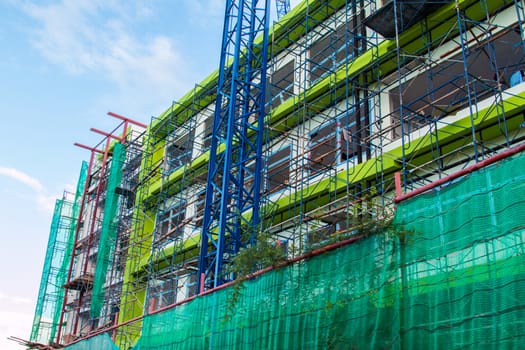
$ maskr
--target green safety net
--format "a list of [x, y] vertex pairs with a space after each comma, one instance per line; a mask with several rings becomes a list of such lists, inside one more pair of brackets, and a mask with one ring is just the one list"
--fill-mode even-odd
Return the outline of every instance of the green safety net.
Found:
[[97, 256], [92, 294], [92, 301], [90, 311], [90, 315], [92, 319], [97, 319], [100, 315], [104, 301], [104, 286], [108, 269], [113, 260], [113, 253], [116, 243], [119, 220], [117, 213], [119, 206], [119, 196], [117, 191], [122, 179], [122, 168], [125, 157], [125, 150], [123, 145], [115, 142], [108, 179], [107, 190], [104, 208], [103, 217]]
[[267, 273], [252, 281], [246, 281], [236, 302], [229, 298], [236, 288], [224, 289], [156, 315], [146, 316], [143, 323], [142, 335], [136, 348], [141, 349], [326, 349], [347, 349], [365, 344], [370, 348], [388, 348], [395, 344], [399, 326], [399, 318], [396, 314], [393, 305], [379, 307], [381, 300], [388, 299], [394, 301], [394, 297], [386, 293], [396, 293], [395, 289], [388, 288], [390, 280], [398, 280], [395, 262], [397, 248], [395, 241], [388, 239], [388, 235], [380, 235], [310, 260]]
[[84, 190], [87, 176], [88, 164], [83, 161], [73, 202], [64, 198], [56, 201], [45, 257], [40, 285], [30, 338], [32, 342], [47, 344], [54, 341], [60, 320], [64, 290], [63, 286], [66, 282], [72, 250], [81, 200]]
[[513, 349], [522, 347], [525, 340], [525, 215], [525, 155], [520, 155], [474, 173], [458, 182], [439, 191], [417, 197], [400, 205], [396, 214], [395, 223], [408, 229], [399, 264], [402, 275], [401, 331], [400, 336], [404, 348], [463, 349]]
[[64, 348], [66, 350], [118, 350], [118, 348], [113, 342], [108, 334], [103, 334], [75, 343]]
[[[226, 288], [157, 314], [146, 316], [143, 321], [142, 335], [134, 349], [434, 349], [518, 349], [525, 341], [525, 216], [525, 176], [521, 170], [525, 168], [525, 156], [517, 156], [472, 174], [448, 186], [406, 201], [398, 206], [392, 229], [296, 264], [269, 272], [238, 287]], [[236, 294], [235, 302], [230, 298]]]
[[53, 318], [54, 313], [54, 309], [59, 307], [59, 300], [51, 300], [58, 297], [60, 292], [61, 286], [57, 286], [53, 283], [59, 271], [54, 271], [51, 266], [55, 257], [57, 245], [57, 234], [59, 230], [59, 224], [61, 220], [62, 210], [64, 204], [64, 200], [57, 200], [55, 205], [44, 263], [40, 286], [30, 339], [31, 341], [38, 342], [47, 343], [53, 339], [52, 334], [56, 325]]

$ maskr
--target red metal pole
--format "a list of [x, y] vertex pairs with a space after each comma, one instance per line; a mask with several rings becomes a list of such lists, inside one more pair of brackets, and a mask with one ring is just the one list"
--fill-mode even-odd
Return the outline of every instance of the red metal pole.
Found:
[[[115, 317], [115, 319], [113, 323], [113, 327], [114, 327], [119, 324], [118, 323], [119, 312], [116, 312]], [[115, 342], [116, 336], [116, 331], [114, 330], [113, 329], [111, 338], [113, 342]]]
[[139, 126], [143, 128], [147, 128], [147, 125], [144, 124], [134, 120], [112, 112], [108, 112], [107, 114], [118, 119], [129, 122], [130, 123]]
[[401, 173], [400, 172], [396, 172], [394, 173], [395, 185], [396, 197], [398, 197], [402, 195], [401, 177]]
[[89, 151], [98, 153], [102, 154], [104, 152], [100, 150], [95, 148], [91, 147], [78, 143], [74, 143], [75, 146], [89, 150]]
[[66, 308], [69, 289], [67, 286], [70, 281], [75, 258], [76, 247], [78, 243], [78, 237], [80, 230], [81, 224], [85, 203], [90, 181], [90, 177], [94, 161], [94, 157], [96, 149], [79, 144], [75, 143], [78, 147], [89, 149], [91, 153], [90, 159], [87, 172], [86, 180], [78, 216], [75, 229], [74, 243], [73, 244], [71, 257], [68, 271], [68, 275], [66, 280], [66, 284], [64, 296], [58, 328], [56, 341], [59, 345], [61, 343], [60, 338], [61, 338], [62, 328]]
[[126, 141], [127, 137], [127, 132], [129, 124], [128, 120], [127, 119], [124, 123], [123, 130], [123, 134], [122, 138], [121, 143], [124, 143]]
[[394, 199], [395, 203], [399, 203], [410, 198], [453, 180], [468, 174], [501, 160], [525, 150], [525, 143], [509, 149], [484, 160], [474, 164], [466, 168], [460, 170], [452, 174], [437, 180], [433, 182], [403, 195], [399, 195]]
[[[89, 255], [91, 250], [91, 246], [93, 243], [93, 239], [98, 210], [98, 205], [100, 198], [103, 180], [105, 173], [106, 166], [110, 144], [110, 139], [109, 136], [106, 140], [106, 144], [105, 148], [98, 181], [94, 203], [94, 207], [93, 211], [91, 215], [91, 220], [89, 228], [88, 240], [87, 244], [86, 255], [83, 266], [81, 271], [81, 275], [86, 274], [88, 266], [89, 259]], [[78, 329], [78, 325], [79, 317], [76, 317], [73, 332], [75, 335]], [[79, 310], [82, 304], [84, 292], [85, 291], [81, 290], [79, 300]]]
[[205, 273], [201, 273], [200, 283], [200, 287], [199, 290], [200, 288], [199, 294], [202, 294], [204, 290], [204, 285]]
[[122, 141], [123, 138], [112, 134], [110, 133], [105, 132], [95, 128], [90, 128], [90, 130], [96, 133], [98, 133], [105, 136], [109, 138], [111, 138], [115, 139], [119, 141]]

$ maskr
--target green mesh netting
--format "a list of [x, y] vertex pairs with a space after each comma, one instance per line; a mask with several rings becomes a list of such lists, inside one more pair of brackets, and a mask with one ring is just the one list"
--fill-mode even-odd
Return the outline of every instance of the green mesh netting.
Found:
[[47, 343], [53, 339], [51, 334], [56, 326], [53, 319], [54, 309], [59, 305], [50, 305], [59, 303], [58, 299], [52, 303], [49, 302], [51, 298], [58, 296], [61, 286], [56, 286], [52, 283], [58, 271], [52, 275], [52, 264], [54, 257], [57, 244], [57, 234], [62, 214], [63, 200], [57, 200], [55, 204], [48, 243], [46, 251], [46, 256], [44, 261], [42, 277], [41, 276], [40, 286], [30, 339], [31, 341]]
[[69, 350], [118, 350], [118, 348], [112, 341], [108, 334], [102, 334], [97, 336], [96, 336], [65, 347], [64, 349]]
[[407, 235], [400, 265], [403, 276], [402, 321], [401, 339], [405, 348], [420, 348], [451, 349], [455, 348], [502, 349], [519, 348], [525, 339], [525, 218], [525, 176], [522, 171], [525, 167], [525, 156], [521, 155], [472, 174], [458, 183], [436, 192], [417, 197], [400, 205], [397, 211], [395, 222], [413, 231]]
[[125, 150], [123, 144], [117, 143], [114, 146], [111, 164], [108, 178], [107, 191], [104, 208], [104, 212], [101, 230], [96, 263], [92, 295], [92, 301], [90, 311], [91, 318], [96, 319], [99, 317], [104, 301], [104, 286], [109, 265], [113, 262], [113, 252], [115, 247], [118, 229], [118, 222], [119, 218], [117, 214], [119, 199], [117, 188], [120, 184], [122, 176], [122, 167], [125, 156]]
[[475, 173], [443, 189], [404, 202], [398, 207], [393, 231], [363, 239], [358, 242], [294, 265], [271, 272], [245, 283], [235, 304], [227, 299], [235, 289], [229, 288], [204, 296], [165, 312], [144, 317], [141, 339], [134, 349], [408, 349], [518, 349], [525, 340], [525, 219], [525, 176], [521, 174], [525, 166], [525, 157], [520, 156]]
[[45, 257], [37, 302], [31, 331], [30, 340], [34, 342], [46, 344], [56, 340], [55, 337], [60, 318], [64, 291], [62, 287], [66, 281], [68, 272], [77, 220], [79, 212], [80, 202], [85, 186], [88, 167], [87, 163], [83, 161], [73, 202], [69, 201], [64, 198], [56, 201]]
[[386, 294], [397, 291], [387, 288], [390, 280], [397, 281], [397, 272], [395, 268], [396, 250], [396, 241], [389, 239], [387, 235], [380, 235], [316, 258], [268, 273], [253, 281], [246, 282], [233, 309], [229, 310], [231, 288], [219, 291], [160, 314], [145, 317], [138, 349], [234, 349], [291, 349], [336, 348], [347, 349], [349, 345], [368, 344], [368, 348], [388, 348], [395, 344], [400, 322], [392, 306], [378, 307], [380, 301], [386, 298], [394, 302], [394, 296]]

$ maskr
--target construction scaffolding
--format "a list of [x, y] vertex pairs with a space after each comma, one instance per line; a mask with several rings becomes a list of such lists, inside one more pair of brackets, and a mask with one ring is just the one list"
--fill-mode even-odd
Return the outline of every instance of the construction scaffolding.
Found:
[[[137, 175], [142, 151], [141, 134], [130, 128], [130, 124], [146, 126], [110, 112], [109, 114], [122, 121], [119, 126], [109, 133], [92, 128], [93, 132], [103, 135], [103, 140], [94, 147], [76, 144], [90, 151], [90, 162], [85, 164], [84, 177], [79, 180], [77, 195], [77, 212], [74, 226], [71, 232], [67, 258], [64, 262], [65, 276], [63, 283], [64, 293], [58, 313], [60, 320], [57, 326], [56, 343], [68, 343], [93, 332], [114, 325], [119, 311], [123, 269], [126, 259], [127, 243], [133, 210], [134, 194], [133, 186], [137, 186]], [[122, 130], [119, 136], [117, 130]]]
[[[190, 166], [186, 166], [190, 161], [209, 147], [211, 128], [211, 110], [198, 108], [214, 94], [214, 90], [203, 91], [201, 96], [195, 98], [189, 106], [181, 106], [188, 115], [195, 115], [199, 110], [201, 117], [190, 118], [187, 122], [182, 123], [171, 113], [155, 131], [155, 135], [167, 134], [165, 162], [161, 176], [161, 186], [159, 190], [155, 228], [152, 235], [152, 248], [149, 260], [144, 260], [144, 273], [147, 273], [148, 289], [147, 302], [148, 312], [173, 304], [194, 295], [197, 289], [198, 252], [197, 247], [199, 243], [204, 212], [205, 181], [202, 174], [195, 173]], [[174, 173], [180, 176], [175, 186], [169, 186], [169, 176]]]
[[[135, 195], [139, 182], [139, 175], [142, 156], [142, 144], [143, 132], [132, 129], [122, 141], [114, 144], [112, 151], [112, 158], [107, 183], [107, 190], [101, 234], [95, 269], [95, 281], [93, 287], [93, 300], [91, 304], [90, 315], [91, 320], [97, 322], [91, 331], [95, 331], [113, 326], [118, 322], [123, 291], [124, 272], [128, 257], [128, 250], [134, 215]], [[110, 338], [115, 339], [116, 334], [112, 333]]]
[[[274, 36], [271, 41], [272, 65], [268, 140], [266, 148], [266, 229], [273, 233], [288, 250], [288, 256], [293, 257], [315, 247], [321, 241], [334, 235], [342, 239], [351, 233], [355, 219], [362, 220], [363, 216], [384, 215], [383, 211], [375, 214], [376, 209], [385, 207], [382, 196], [392, 185], [384, 182], [381, 162], [375, 162], [366, 169], [370, 174], [368, 178], [361, 178], [359, 166], [371, 159], [380, 159], [381, 144], [374, 145], [371, 141], [371, 123], [374, 105], [369, 102], [379, 97], [379, 93], [370, 87], [378, 81], [378, 77], [370, 73], [378, 70], [379, 60], [371, 61], [369, 71], [356, 72], [353, 77], [349, 69], [352, 62], [364, 52], [376, 53], [379, 40], [377, 34], [368, 32], [363, 23], [364, 18], [374, 8], [374, 3], [369, 1], [355, 2], [339, 2], [302, 4], [305, 17], [300, 22], [279, 24], [275, 30], [281, 32], [281, 36]], [[370, 196], [371, 187], [377, 188], [371, 196], [378, 197], [378, 203], [362, 204], [365, 196]], [[302, 35], [301, 40], [293, 40], [299, 30]], [[352, 181], [353, 176], [360, 179]]]
[[31, 343], [52, 344], [56, 342], [56, 336], [60, 318], [61, 304], [64, 297], [64, 291], [63, 286], [66, 280], [73, 242], [75, 229], [79, 213], [79, 208], [87, 174], [87, 163], [83, 161], [75, 194], [65, 192], [62, 199], [56, 201], [53, 216], [43, 269], [30, 338]]
[[[420, 198], [396, 208], [394, 198], [405, 192], [425, 188], [453, 174], [524, 143], [525, 63], [524, 3], [519, 0], [358, 0], [304, 0], [270, 28], [267, 45], [254, 27], [247, 28], [247, 43], [236, 48], [240, 61], [225, 47], [222, 66], [152, 121], [144, 133], [109, 132], [103, 142], [92, 149], [85, 191], [80, 204], [65, 291], [62, 321], [58, 321], [58, 343], [70, 343], [88, 335], [104, 343], [110, 339], [121, 349], [146, 349], [175, 345], [188, 348], [242, 346], [246, 348], [321, 347], [360, 347], [375, 334], [368, 347], [416, 348], [432, 342], [434, 348], [476, 343], [486, 324], [454, 335], [436, 330], [446, 324], [458, 330], [452, 319], [457, 316], [469, 324], [482, 311], [442, 317], [441, 304], [458, 302], [452, 294], [474, 303], [467, 288], [481, 289], [477, 283], [497, 283], [502, 245], [519, 251], [519, 218], [513, 219], [512, 230], [485, 237], [469, 224], [479, 216], [500, 223], [499, 210], [513, 211], [520, 203], [495, 203], [468, 214], [464, 204], [479, 193], [464, 183], [448, 200], [433, 197], [425, 206], [436, 209], [435, 221], [412, 217], [413, 213], [428, 218]], [[287, 266], [246, 282], [233, 318], [228, 308], [234, 288], [219, 287], [239, 279], [232, 265], [236, 254], [256, 244], [258, 235], [283, 253]], [[474, 264], [482, 279], [470, 280], [468, 261], [452, 261], [455, 253], [462, 256], [481, 239], [497, 252], [493, 265]], [[508, 170], [509, 178], [483, 184], [483, 199], [499, 193], [500, 186], [512, 189], [519, 174]], [[445, 211], [464, 208], [465, 231], [443, 229], [454, 221]], [[487, 348], [522, 332], [495, 327]], [[512, 289], [519, 285], [516, 257], [508, 255], [513, 270], [502, 269]], [[322, 247], [354, 242], [342, 250], [322, 255]], [[428, 318], [416, 314], [419, 301], [430, 304]], [[264, 90], [264, 117], [258, 118], [254, 111]], [[391, 219], [406, 235], [382, 230]], [[225, 31], [232, 45], [235, 26], [226, 19]], [[490, 315], [521, 315], [499, 308]], [[450, 295], [444, 295], [446, 278], [452, 278]], [[442, 230], [439, 242], [437, 232], [426, 231], [425, 224]], [[230, 113], [238, 118], [233, 126], [225, 122]], [[254, 146], [257, 134], [261, 136], [261, 153]], [[459, 237], [464, 240], [461, 246], [447, 245]], [[491, 259], [476, 250], [474, 259]], [[446, 260], [450, 267], [429, 268]], [[271, 327], [275, 338], [261, 337]], [[266, 19], [253, 12], [256, 25]], [[442, 248], [441, 254], [417, 254]], [[301, 310], [295, 317], [288, 304]], [[276, 339], [286, 333], [285, 344]], [[250, 272], [262, 268], [255, 262]], [[513, 243], [503, 242], [510, 233]], [[320, 256], [305, 261], [314, 252]], [[354, 279], [362, 273], [365, 282]]]

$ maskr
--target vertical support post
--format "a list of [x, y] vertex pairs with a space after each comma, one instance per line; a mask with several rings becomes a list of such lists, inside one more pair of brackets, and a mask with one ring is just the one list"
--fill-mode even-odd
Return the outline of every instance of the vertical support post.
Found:
[[523, 52], [525, 53], [525, 33], [523, 27], [523, 22], [525, 19], [525, 13], [523, 1], [519, 0], [514, 0], [514, 5], [515, 7], [518, 20], [518, 29], [520, 33], [521, 39], [522, 37], [522, 42], [521, 44]]
[[83, 146], [79, 144], [74, 144], [80, 147], [89, 149], [91, 152], [90, 159], [87, 172], [86, 181], [84, 188], [77, 220], [75, 228], [74, 239], [71, 257], [69, 265], [68, 272], [61, 311], [60, 319], [58, 327], [56, 342], [59, 344], [61, 343], [62, 330], [68, 297], [69, 288], [67, 286], [71, 279], [72, 273], [73, 268], [76, 255], [75, 253], [78, 242], [79, 235], [82, 219], [84, 209], [86, 201], [86, 196], [89, 188], [90, 176], [93, 167], [95, 154], [98, 150]]
[[[405, 143], [405, 124], [404, 111], [403, 88], [402, 64], [401, 47], [399, 37], [399, 32], [401, 23], [399, 23], [402, 14], [399, 13], [400, 7], [397, 0], [393, 0], [394, 2], [394, 15], [395, 35], [396, 47], [397, 73], [398, 81], [399, 111], [399, 118], [401, 135], [402, 153], [403, 186], [406, 190], [407, 186], [407, 162], [406, 158], [405, 153], [406, 148], [410, 146], [410, 138], [408, 146]], [[408, 130], [407, 134], [410, 132]]]
[[[82, 267], [81, 274], [86, 274], [88, 269], [89, 255], [91, 251], [91, 247], [94, 241], [95, 225], [97, 220], [98, 206], [102, 189], [103, 178], [105, 174], [105, 170], [107, 162], [110, 143], [111, 138], [107, 136], [105, 149], [103, 154], [103, 158], [100, 170], [99, 180], [97, 185], [94, 208], [93, 212], [91, 215], [91, 220], [89, 228], [86, 256]], [[77, 316], [74, 323], [73, 333], [77, 333], [78, 326], [79, 316]], [[82, 289], [80, 292], [79, 303], [79, 307], [81, 307], [85, 291]], [[88, 330], [91, 331], [91, 328]]]
[[463, 19], [461, 9], [459, 5], [458, 0], [455, 0], [457, 21], [459, 32], [462, 59], [463, 63], [463, 74], [465, 79], [466, 93], [468, 101], [469, 115], [471, 123], [471, 135], [474, 157], [475, 162], [478, 162], [480, 156], [478, 153], [478, 144], [476, 136], [476, 130], [474, 120], [477, 119], [477, 110], [475, 113], [473, 104], [472, 89], [469, 74], [469, 68], [467, 64], [467, 54], [469, 49], [468, 45], [467, 28], [464, 24], [466, 19]]
[[201, 294], [204, 290], [204, 285], [205, 273], [201, 273], [200, 278], [199, 294]]
[[401, 173], [399, 172], [395, 172], [394, 175], [395, 183], [395, 187], [396, 197], [398, 197], [402, 195], [402, 190], [401, 177]]

